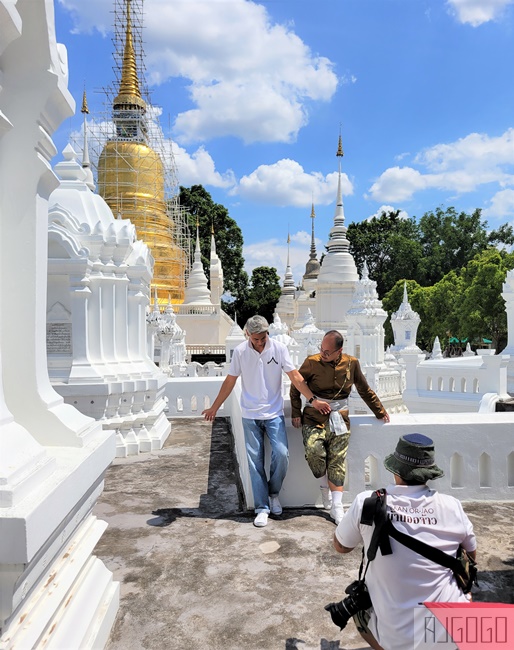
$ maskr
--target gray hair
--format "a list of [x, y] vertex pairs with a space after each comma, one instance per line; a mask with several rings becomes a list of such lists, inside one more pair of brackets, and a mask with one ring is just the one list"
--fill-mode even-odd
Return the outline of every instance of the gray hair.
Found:
[[245, 326], [245, 330], [249, 335], [258, 333], [267, 332], [269, 328], [269, 324], [265, 318], [259, 315], [254, 315], [248, 319]]

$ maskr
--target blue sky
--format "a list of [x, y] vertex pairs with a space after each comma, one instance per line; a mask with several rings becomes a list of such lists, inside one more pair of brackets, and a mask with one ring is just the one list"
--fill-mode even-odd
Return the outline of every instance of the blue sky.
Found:
[[[144, 35], [147, 73], [153, 103], [162, 109], [161, 121], [166, 136], [172, 138], [180, 185], [203, 184], [217, 202], [224, 204], [243, 231], [247, 271], [262, 264], [275, 266], [282, 279], [285, 270], [288, 229], [291, 235], [291, 263], [296, 282], [301, 279], [309, 255], [311, 202], [315, 205], [318, 255], [322, 252], [333, 220], [337, 182], [337, 140], [341, 131], [343, 143], [343, 199], [347, 225], [367, 219], [389, 205], [417, 218], [439, 206], [471, 211], [480, 207], [491, 228], [514, 221], [514, 0], [266, 0], [145, 0]], [[57, 40], [68, 48], [69, 87], [79, 107], [85, 86], [91, 115], [105, 111], [105, 94], [96, 91], [112, 83], [112, 0], [55, 0]], [[80, 112], [63, 124], [53, 138], [60, 152], [83, 121]]]

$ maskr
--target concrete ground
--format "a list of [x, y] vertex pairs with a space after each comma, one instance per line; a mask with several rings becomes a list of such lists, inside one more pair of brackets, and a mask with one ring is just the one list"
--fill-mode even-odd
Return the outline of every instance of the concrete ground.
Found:
[[[351, 622], [341, 633], [332, 623], [323, 605], [343, 597], [345, 587], [356, 578], [361, 557], [358, 549], [343, 558], [331, 548], [335, 525], [323, 509], [287, 509], [262, 529], [253, 527], [253, 513], [247, 512], [238, 486], [231, 431], [227, 420], [219, 417], [212, 425], [199, 418], [172, 420], [172, 432], [163, 450], [115, 461], [106, 473], [104, 493], [95, 508], [95, 514], [110, 524], [95, 550], [121, 584], [121, 604], [107, 650], [142, 650], [356, 650], [366, 647]], [[474, 525], [479, 545], [479, 588], [474, 600], [514, 603], [514, 502], [465, 503], [465, 509]]]

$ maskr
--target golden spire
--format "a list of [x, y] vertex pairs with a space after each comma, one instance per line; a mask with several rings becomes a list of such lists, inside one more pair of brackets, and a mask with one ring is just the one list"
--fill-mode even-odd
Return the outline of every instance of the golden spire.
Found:
[[127, 0], [126, 25], [126, 33], [121, 80], [119, 92], [113, 103], [114, 108], [121, 106], [137, 106], [146, 110], [146, 103], [142, 98], [140, 92], [135, 53], [133, 44], [131, 19], [130, 12], [130, 0]]
[[87, 103], [86, 91], [84, 87], [82, 105], [81, 109], [81, 113], [85, 114], [89, 114], [89, 111]]
[[343, 157], [344, 155], [343, 149], [342, 146], [342, 138], [341, 134], [339, 134], [338, 147], [336, 155], [338, 157]]
[[316, 215], [315, 216], [315, 212], [314, 203], [312, 202], [311, 212], [310, 216], [313, 220], [314, 219]]
[[215, 224], [211, 223], [211, 234], [214, 235], [214, 225]]

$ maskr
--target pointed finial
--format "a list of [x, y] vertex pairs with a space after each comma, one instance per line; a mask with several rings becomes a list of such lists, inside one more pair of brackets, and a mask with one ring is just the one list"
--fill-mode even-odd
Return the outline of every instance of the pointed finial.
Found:
[[344, 155], [343, 149], [342, 146], [342, 137], [340, 132], [339, 136], [337, 153], [336, 154], [337, 157], [343, 157]]
[[136, 106], [146, 111], [146, 103], [142, 98], [140, 92], [135, 53], [133, 44], [131, 18], [130, 11], [130, 0], [126, 0], [126, 30], [121, 79], [119, 93], [113, 103], [113, 107], [127, 106]]
[[81, 113], [85, 114], [89, 114], [89, 111], [87, 103], [86, 91], [84, 87], [82, 105], [81, 109]]
[[211, 223], [211, 235], [214, 235], [214, 225], [215, 224]]

